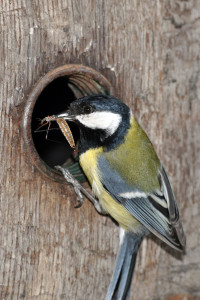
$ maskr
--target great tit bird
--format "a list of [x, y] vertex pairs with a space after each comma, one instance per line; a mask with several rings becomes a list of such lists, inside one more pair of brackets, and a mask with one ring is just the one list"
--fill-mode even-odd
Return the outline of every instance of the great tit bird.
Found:
[[171, 186], [164, 168], [160, 162], [152, 144], [146, 134], [134, 118], [128, 106], [112, 96], [102, 95], [94, 95], [79, 99], [71, 103], [67, 111], [57, 115], [56, 118], [63, 118], [66, 120], [75, 122], [78, 126], [80, 130], [80, 143], [79, 147], [80, 155], [80, 164], [91, 185], [93, 193], [98, 200], [98, 205], [95, 205], [97, 209], [110, 215], [113, 219], [117, 221], [122, 230], [121, 240], [121, 244], [111, 282], [107, 291], [106, 300], [125, 300], [129, 299], [130, 288], [135, 264], [136, 256], [143, 236], [151, 232], [163, 241], [172, 247], [183, 252], [186, 242], [185, 237], [180, 219], [177, 204]]

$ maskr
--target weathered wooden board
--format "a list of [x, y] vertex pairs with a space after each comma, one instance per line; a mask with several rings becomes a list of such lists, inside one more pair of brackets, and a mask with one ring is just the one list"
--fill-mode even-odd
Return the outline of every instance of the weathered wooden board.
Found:
[[156, 0], [152, 1], [146, 0], [103, 0], [18, 0], [14, 1], [0, 0], [0, 98], [0, 114], [1, 192], [0, 215], [1, 232], [0, 239], [0, 299], [47, 300], [51, 299], [90, 300], [96, 299], [103, 300], [110, 280], [118, 247], [118, 229], [109, 218], [98, 215], [93, 207], [86, 201], [81, 209], [74, 209], [75, 195], [71, 187], [51, 181], [33, 167], [25, 148], [22, 131], [23, 108], [29, 93], [34, 85], [42, 75], [56, 67], [69, 63], [80, 63], [98, 70], [110, 80], [115, 89], [115, 94], [131, 106], [137, 118], [150, 136], [167, 170], [175, 192], [187, 237], [187, 253], [181, 260], [177, 260], [173, 251], [169, 252], [166, 247], [155, 239], [144, 240], [138, 258], [131, 299], [139, 300], [160, 299], [200, 299], [200, 207], [199, 203], [200, 186], [199, 182], [200, 174], [200, 2], [196, 0], [184, 1]]

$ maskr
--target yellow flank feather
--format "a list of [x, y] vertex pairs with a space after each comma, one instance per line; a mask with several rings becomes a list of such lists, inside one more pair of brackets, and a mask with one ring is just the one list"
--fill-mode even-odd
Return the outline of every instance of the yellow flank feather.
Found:
[[101, 185], [100, 175], [97, 168], [97, 159], [99, 155], [103, 152], [103, 148], [102, 147], [94, 149], [91, 149], [80, 155], [80, 164], [90, 183], [91, 184], [94, 195], [98, 198], [101, 205], [106, 212], [110, 215], [120, 224], [122, 228], [126, 230], [131, 231], [138, 233], [141, 231], [141, 225], [125, 208], [110, 196], [108, 192], [104, 188], [102, 184]]

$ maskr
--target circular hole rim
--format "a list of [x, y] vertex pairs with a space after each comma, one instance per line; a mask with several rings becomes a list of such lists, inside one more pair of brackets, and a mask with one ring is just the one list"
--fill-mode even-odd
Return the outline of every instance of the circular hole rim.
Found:
[[32, 118], [32, 114], [36, 103], [38, 98], [42, 92], [51, 82], [60, 77], [69, 76], [76, 74], [80, 74], [93, 80], [97, 82], [98, 86], [99, 84], [107, 94], [112, 94], [113, 88], [111, 84], [102, 74], [95, 70], [89, 67], [83, 65], [73, 64], [67, 64], [69, 65], [64, 65], [53, 70], [44, 75], [34, 86], [28, 97], [24, 110], [23, 127], [24, 138], [26, 147], [26, 152], [30, 154], [29, 157], [34, 166], [46, 176], [49, 178], [59, 182], [66, 182], [60, 173], [49, 166], [41, 159], [36, 149], [33, 141], [31, 128]]

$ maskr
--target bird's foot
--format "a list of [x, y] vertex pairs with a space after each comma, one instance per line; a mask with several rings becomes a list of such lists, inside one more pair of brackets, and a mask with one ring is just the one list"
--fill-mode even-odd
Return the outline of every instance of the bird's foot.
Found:
[[83, 194], [81, 192], [82, 188], [83, 189], [81, 185], [80, 184], [67, 169], [62, 167], [58, 165], [59, 166], [55, 166], [55, 169], [59, 170], [63, 175], [67, 182], [73, 185], [75, 192], [77, 196], [77, 198], [78, 204], [74, 207], [78, 208], [82, 206], [84, 197], [83, 198]]
[[84, 197], [83, 198], [83, 194], [91, 201], [97, 211], [102, 214], [106, 214], [98, 200], [94, 197], [85, 189], [81, 186], [81, 185], [67, 169], [62, 167], [58, 165], [59, 166], [55, 166], [55, 169], [59, 170], [63, 175], [67, 182], [73, 185], [75, 192], [77, 196], [78, 205], [74, 206], [77, 208], [82, 206]]

